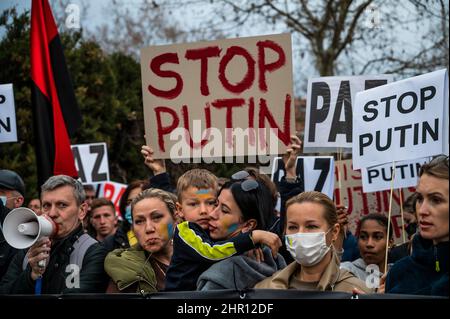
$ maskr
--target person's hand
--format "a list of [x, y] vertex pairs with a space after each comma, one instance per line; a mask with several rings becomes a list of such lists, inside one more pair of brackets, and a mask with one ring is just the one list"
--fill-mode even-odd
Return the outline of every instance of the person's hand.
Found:
[[[42, 276], [46, 269], [46, 268], [50, 254], [51, 246], [51, 242], [48, 237], [42, 237], [38, 242], [31, 246], [27, 253], [28, 261], [31, 268], [31, 278], [34, 280]], [[41, 263], [40, 265], [41, 260], [45, 262], [45, 264]]]
[[144, 145], [141, 148], [141, 154], [143, 155], [144, 159], [144, 163], [147, 167], [151, 169], [154, 175], [157, 175], [166, 172], [166, 168], [164, 159], [154, 159], [153, 156], [154, 152], [152, 148], [150, 146]]
[[343, 232], [348, 223], [348, 212], [347, 207], [346, 207], [343, 205], [336, 205], [336, 209], [338, 217], [338, 222], [341, 226], [341, 229]]
[[260, 244], [268, 246], [271, 250], [273, 257], [276, 258], [277, 256], [278, 251], [282, 244], [280, 239], [277, 234], [275, 234], [271, 232], [259, 230], [254, 230], [252, 233], [252, 238], [255, 245]]
[[385, 292], [385, 285], [387, 274], [386, 272], [380, 279], [379, 286], [377, 290], [377, 293], [384, 294]]
[[295, 168], [296, 161], [301, 151], [302, 142], [301, 141], [296, 135], [291, 135], [290, 137], [290, 141], [291, 141], [287, 148], [286, 152], [283, 156], [283, 160], [285, 165], [286, 175], [286, 177], [290, 178], [294, 178], [297, 176]]
[[352, 293], [353, 295], [366, 294], [365, 292], [355, 287], [352, 289]]
[[259, 263], [264, 262], [264, 256], [263, 252], [261, 248], [256, 248], [252, 250], [251, 250], [246, 253], [247, 256], [254, 259]]

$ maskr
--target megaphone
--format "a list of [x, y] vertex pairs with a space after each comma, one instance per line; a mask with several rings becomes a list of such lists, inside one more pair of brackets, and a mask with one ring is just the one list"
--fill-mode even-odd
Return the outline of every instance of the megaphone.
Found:
[[47, 216], [38, 216], [35, 212], [28, 208], [20, 207], [19, 208], [13, 209], [6, 217], [3, 224], [3, 232], [5, 239], [9, 245], [17, 249], [23, 249], [31, 246], [43, 237], [50, 237], [57, 233], [57, 225]]

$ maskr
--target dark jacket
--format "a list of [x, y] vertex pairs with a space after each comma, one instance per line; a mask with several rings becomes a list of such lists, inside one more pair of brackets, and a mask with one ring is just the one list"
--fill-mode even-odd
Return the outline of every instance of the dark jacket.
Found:
[[282, 242], [282, 246], [280, 247], [279, 252], [282, 255], [288, 265], [294, 261], [294, 260], [286, 248], [283, 233], [285, 224], [286, 214], [286, 202], [291, 198], [303, 192], [304, 192], [304, 182], [301, 180], [293, 183], [287, 182], [285, 176], [283, 176], [278, 184], [278, 188], [280, 195], [281, 202], [280, 215], [279, 221], [276, 228], [272, 231], [278, 234]]
[[343, 247], [344, 251], [342, 256], [341, 258], [341, 262], [352, 262], [360, 258], [360, 254], [358, 245], [358, 241], [356, 237], [349, 231], [347, 231], [343, 243]]
[[168, 192], [175, 193], [175, 189], [174, 188], [171, 184], [169, 175], [167, 172], [159, 174], [153, 176], [149, 178], [149, 188], [157, 188]]
[[428, 295], [449, 296], [449, 274], [448, 270], [449, 256], [449, 241], [443, 242], [435, 246], [431, 240], [424, 239], [420, 235], [416, 235], [413, 240], [412, 255], [404, 258], [397, 262], [387, 274], [385, 289], [386, 293], [422, 295]]
[[166, 275], [165, 291], [187, 291], [196, 290], [198, 277], [213, 264], [217, 262], [252, 249], [254, 246], [250, 233], [242, 233], [237, 236], [225, 241], [216, 242], [212, 241], [207, 233], [198, 224], [187, 222], [182, 222], [176, 226], [173, 244], [173, 254], [169, 268]]
[[[88, 248], [84, 256], [79, 281], [79, 288], [68, 288], [66, 285], [66, 278], [70, 276], [67, 280], [70, 283], [74, 283], [73, 277], [74, 271], [69, 269], [66, 273], [66, 268], [69, 264], [70, 256], [74, 242], [83, 234], [82, 226], [80, 226], [68, 236], [60, 240], [52, 242], [49, 262], [45, 272], [42, 278], [42, 294], [81, 293], [102, 293], [106, 290], [108, 279], [103, 267], [106, 254], [106, 250], [97, 242]], [[26, 250], [21, 250], [16, 255], [12, 261], [6, 274], [0, 284], [0, 293], [9, 294], [34, 294], [35, 282], [31, 277], [31, 268], [28, 263], [24, 272], [23, 267], [23, 261], [26, 254]]]
[[205, 291], [209, 290], [228, 289], [243, 290], [254, 287], [255, 284], [272, 275], [276, 272], [287, 266], [283, 258], [280, 254], [274, 259], [270, 248], [264, 246], [263, 251], [264, 257], [264, 261], [260, 262], [250, 257], [243, 255], [234, 256], [216, 263], [200, 275], [197, 284], [197, 290]]
[[[0, 281], [1, 281], [6, 272], [11, 261], [17, 252], [18, 250], [10, 246], [6, 241], [3, 234], [2, 228], [0, 228]], [[10, 211], [7, 207], [6, 208], [0, 200], [0, 223], [3, 227], [3, 223], [6, 216]]]
[[111, 252], [116, 249], [125, 249], [130, 247], [130, 246], [127, 235], [122, 227], [119, 227], [114, 234], [106, 237], [102, 244], [108, 253]]

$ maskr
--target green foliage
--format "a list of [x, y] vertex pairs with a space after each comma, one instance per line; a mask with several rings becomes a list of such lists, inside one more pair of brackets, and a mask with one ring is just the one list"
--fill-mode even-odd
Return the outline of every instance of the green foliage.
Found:
[[[71, 140], [72, 144], [107, 142], [111, 180], [128, 184], [131, 180], [147, 178], [149, 171], [143, 164], [140, 148], [144, 143], [144, 126], [142, 104], [140, 65], [133, 57], [119, 52], [106, 54], [97, 43], [83, 38], [82, 32], [60, 33], [68, 68], [71, 75], [78, 104], [83, 116], [83, 122], [75, 137]], [[27, 187], [27, 200], [38, 195], [33, 131], [31, 102], [30, 55], [29, 43], [30, 21], [29, 11], [19, 15], [14, 9], [4, 10], [0, 18], [0, 28], [7, 30], [0, 42], [0, 83], [13, 83], [19, 143], [8, 143], [0, 144], [0, 167], [16, 171], [23, 177]], [[174, 183], [184, 171], [194, 167], [206, 167], [219, 176], [227, 176], [245, 165], [241, 164], [228, 165], [222, 164], [201, 165], [197, 164], [186, 164], [176, 165], [168, 162], [167, 167]]]
[[[73, 144], [100, 142], [107, 142], [111, 176], [112, 180], [124, 183], [137, 178], [145, 178], [149, 172], [142, 166], [143, 162], [139, 147], [144, 143], [142, 113], [140, 66], [133, 58], [117, 53], [106, 55], [97, 43], [83, 39], [81, 32], [59, 34], [64, 47], [66, 60], [72, 79], [78, 103], [83, 116], [83, 124], [71, 142]], [[29, 45], [30, 17], [29, 12], [18, 15], [14, 8], [4, 11], [0, 17], [0, 27], [7, 31], [0, 42], [0, 83], [13, 83], [19, 143], [0, 144], [0, 167], [15, 170], [23, 177], [27, 187], [27, 198], [37, 196], [36, 173], [30, 87], [30, 52]]]

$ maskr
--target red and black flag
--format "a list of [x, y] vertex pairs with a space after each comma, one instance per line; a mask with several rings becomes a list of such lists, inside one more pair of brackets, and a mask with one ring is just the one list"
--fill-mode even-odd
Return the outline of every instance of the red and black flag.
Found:
[[59, 35], [49, 4], [47, 0], [32, 0], [31, 21], [31, 67], [32, 89], [32, 104], [34, 119], [34, 126], [36, 141], [36, 152], [38, 172], [38, 186], [42, 185], [50, 176], [61, 174], [69, 175], [76, 178], [77, 174], [71, 149], [69, 137], [72, 137], [81, 124], [82, 119], [76, 101], [71, 80], [66, 66], [65, 59]]

